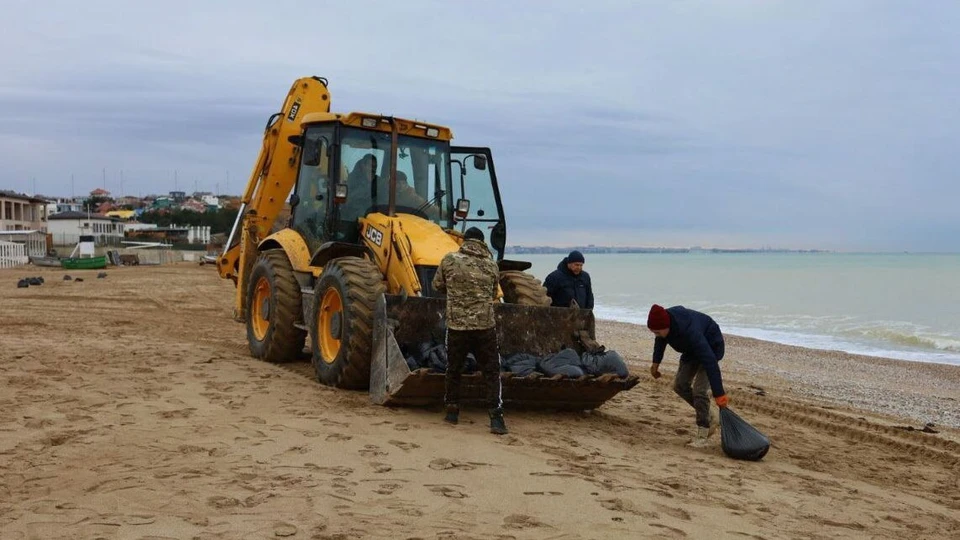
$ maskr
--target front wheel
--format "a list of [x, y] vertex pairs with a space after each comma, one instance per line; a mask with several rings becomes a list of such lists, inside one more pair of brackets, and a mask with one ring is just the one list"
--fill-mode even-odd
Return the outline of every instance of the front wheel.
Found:
[[377, 299], [385, 290], [382, 277], [377, 267], [369, 260], [353, 257], [342, 257], [328, 261], [317, 283], [314, 294], [314, 325], [311, 333], [312, 359], [318, 379], [322, 384], [349, 389], [365, 389], [369, 387], [370, 367], [372, 352], [374, 311]]

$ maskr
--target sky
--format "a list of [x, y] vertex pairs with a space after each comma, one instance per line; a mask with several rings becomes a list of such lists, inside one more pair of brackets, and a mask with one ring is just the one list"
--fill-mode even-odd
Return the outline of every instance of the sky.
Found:
[[0, 35], [0, 188], [54, 196], [81, 195], [101, 186], [116, 194], [144, 195], [181, 189], [240, 194], [258, 155], [265, 121], [279, 109], [294, 79], [312, 74], [329, 79], [333, 110], [372, 112], [419, 119], [450, 126], [459, 145], [491, 147], [504, 201], [509, 244], [756, 247], [858, 251], [960, 251], [960, 106], [960, 49], [957, 45], [960, 3], [949, 1], [681, 1], [404, 1], [221, 2], [37, 1], [4, 0]]

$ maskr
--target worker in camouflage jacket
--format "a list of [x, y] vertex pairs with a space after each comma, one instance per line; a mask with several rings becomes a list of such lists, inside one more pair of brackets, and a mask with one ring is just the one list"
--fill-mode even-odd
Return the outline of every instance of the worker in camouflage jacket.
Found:
[[474, 226], [464, 232], [464, 241], [458, 251], [447, 254], [442, 260], [432, 283], [435, 290], [446, 295], [446, 339], [448, 362], [445, 381], [445, 391], [446, 421], [454, 424], [458, 423], [461, 375], [469, 353], [473, 354], [485, 380], [492, 433], [505, 434], [507, 430], [503, 418], [498, 340], [493, 305], [496, 299], [499, 271], [484, 241], [483, 232]]

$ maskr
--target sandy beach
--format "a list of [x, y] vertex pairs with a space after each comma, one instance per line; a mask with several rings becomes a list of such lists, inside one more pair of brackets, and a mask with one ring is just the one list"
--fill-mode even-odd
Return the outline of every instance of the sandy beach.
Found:
[[[643, 327], [606, 321], [598, 323], [598, 341], [624, 354], [641, 383], [589, 413], [506, 412], [510, 436], [489, 435], [484, 410], [468, 409], [457, 427], [443, 424], [439, 409], [395, 409], [372, 405], [367, 394], [333, 389], [316, 384], [309, 361], [273, 366], [248, 356], [244, 326], [231, 320], [233, 285], [217, 277], [215, 268], [187, 264], [111, 269], [103, 280], [93, 271], [69, 272], [85, 281], [62, 281], [63, 270], [27, 267], [0, 271], [0, 538], [118, 538], [491, 539], [728, 538], [960, 538], [960, 367], [890, 360], [806, 349], [729, 336], [722, 366], [733, 409], [769, 436], [774, 445], [762, 462], [732, 461], [722, 453], [718, 440], [706, 450], [685, 447], [694, 431], [692, 410], [670, 391], [677, 355], [668, 352], [660, 381], [646, 375], [653, 339]], [[17, 289], [17, 277], [44, 275], [43, 286]]]

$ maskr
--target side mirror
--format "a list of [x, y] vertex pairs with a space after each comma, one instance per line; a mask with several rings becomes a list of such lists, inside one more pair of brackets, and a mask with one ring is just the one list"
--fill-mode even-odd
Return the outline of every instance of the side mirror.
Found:
[[486, 170], [486, 158], [481, 155], [473, 155], [473, 165], [475, 169], [482, 170]]
[[461, 221], [465, 220], [469, 214], [470, 202], [468, 199], [458, 199], [454, 213], [455, 220]]
[[294, 208], [299, 205], [300, 201], [300, 198], [298, 194], [295, 193], [291, 195], [290, 200], [290, 204], [291, 208]]
[[341, 204], [347, 200], [348, 191], [346, 183], [340, 183], [336, 184], [334, 191], [334, 202], [337, 204]]
[[296, 135], [291, 135], [288, 137], [288, 141], [292, 144], [299, 147], [302, 147], [303, 143], [303, 136], [298, 134]]
[[506, 239], [506, 228], [503, 220], [499, 220], [493, 228], [490, 234], [490, 243], [492, 247], [499, 252], [501, 252], [505, 249]]

